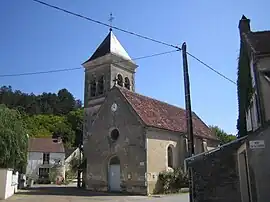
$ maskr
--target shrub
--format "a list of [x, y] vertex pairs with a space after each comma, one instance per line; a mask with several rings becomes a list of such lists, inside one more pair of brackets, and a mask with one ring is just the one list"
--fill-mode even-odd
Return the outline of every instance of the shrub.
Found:
[[157, 187], [155, 191], [155, 193], [174, 193], [179, 192], [181, 188], [189, 186], [188, 185], [188, 176], [187, 174], [183, 172], [181, 168], [177, 168], [173, 171], [164, 171], [160, 173], [158, 178]]

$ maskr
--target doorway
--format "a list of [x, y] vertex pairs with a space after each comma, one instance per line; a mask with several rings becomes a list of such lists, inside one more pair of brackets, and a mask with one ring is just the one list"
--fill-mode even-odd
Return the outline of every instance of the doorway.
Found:
[[242, 202], [251, 202], [250, 184], [249, 177], [248, 167], [247, 156], [246, 149], [245, 149], [239, 153], [238, 154], [238, 162], [239, 172], [240, 182], [241, 198]]
[[121, 190], [120, 185], [121, 181], [120, 177], [121, 178], [120, 161], [118, 157], [116, 155], [114, 158], [113, 156], [110, 160], [108, 168], [108, 177], [109, 191], [117, 192]]

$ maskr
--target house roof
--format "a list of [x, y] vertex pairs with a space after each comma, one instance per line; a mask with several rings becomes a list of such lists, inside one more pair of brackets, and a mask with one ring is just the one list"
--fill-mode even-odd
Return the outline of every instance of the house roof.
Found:
[[78, 148], [65, 148], [65, 159], [66, 159]]
[[[176, 132], [186, 133], [187, 129], [186, 124], [186, 110], [155, 99], [138, 94], [130, 91], [124, 88], [118, 88], [123, 95], [138, 115], [141, 119], [147, 126], [152, 127], [163, 129], [171, 131]], [[192, 118], [193, 122], [193, 127], [194, 135], [204, 138], [217, 140], [217, 137], [214, 135], [209, 127], [193, 112]]]
[[113, 33], [114, 32], [110, 31], [106, 38], [103, 41], [99, 46], [94, 53], [85, 63], [106, 55], [110, 53], [122, 57], [122, 58], [127, 60], [131, 60], [131, 58], [130, 57], [121, 44]]
[[65, 151], [64, 146], [62, 142], [62, 141], [58, 143], [59, 142], [55, 142], [55, 140], [51, 138], [29, 138], [28, 143], [28, 151], [31, 152], [35, 152], [52, 153], [64, 153]]
[[245, 34], [246, 40], [251, 48], [253, 52], [254, 52], [257, 54], [261, 54], [259, 55], [265, 54], [269, 54], [270, 52], [270, 31], [260, 31], [256, 32], [249, 32]]

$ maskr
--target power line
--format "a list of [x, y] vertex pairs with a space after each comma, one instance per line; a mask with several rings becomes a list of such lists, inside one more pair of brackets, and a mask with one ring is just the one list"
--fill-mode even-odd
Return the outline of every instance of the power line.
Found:
[[[0, 75], [0, 77], [11, 77], [22, 76], [33, 75], [44, 74], [53, 73], [62, 72], [71, 71], [75, 70], [82, 69], [82, 67], [78, 67], [74, 68], [69, 68], [53, 70], [44, 71], [34, 72], [28, 72], [24, 73], [12, 74]], [[168, 51], [154, 54], [146, 56], [139, 57], [131, 59], [131, 60], [136, 61], [134, 60], [139, 60], [149, 58], [163, 55], [179, 51], [180, 50], [171, 50], [173, 51]], [[96, 65], [90, 66], [92, 67], [96, 67], [108, 64], [116, 64], [124, 62], [131, 61], [128, 59], [124, 59], [113, 63], [104, 63]]]
[[190, 53], [187, 52], [187, 54], [202, 64], [212, 71], [214, 72], [225, 79], [234, 84], [237, 85], [236, 82], [226, 76], [213, 68], [209, 65], [204, 62], [195, 56]]
[[[156, 39], [139, 34], [114, 26], [112, 26], [106, 23], [93, 19], [77, 13], [55, 6], [39, 0], [31, 0], [35, 2], [46, 6], [72, 15], [89, 21], [102, 25], [107, 27], [112, 28], [116, 30], [121, 31], [125, 33], [133, 35], [147, 40], [161, 44], [167, 46], [175, 48], [178, 50], [181, 50], [181, 48], [177, 45], [170, 44]], [[236, 82], [224, 75], [218, 71], [195, 56], [188, 52], [187, 53], [187, 54], [205, 66], [212, 71], [228, 81], [236, 85]], [[60, 70], [63, 71], [67, 71], [65, 70]], [[0, 76], [1, 78], [1, 74]]]
[[77, 17], [93, 22], [107, 27], [112, 28], [116, 30], [136, 36], [147, 40], [161, 44], [167, 46], [175, 48], [181, 50], [180, 47], [164, 42], [156, 39], [139, 34], [114, 26], [112, 26], [106, 23], [93, 19], [77, 13], [55, 6], [42, 1], [37, 0], [33, 0], [34, 2], [39, 3], [46, 6], [59, 10]]

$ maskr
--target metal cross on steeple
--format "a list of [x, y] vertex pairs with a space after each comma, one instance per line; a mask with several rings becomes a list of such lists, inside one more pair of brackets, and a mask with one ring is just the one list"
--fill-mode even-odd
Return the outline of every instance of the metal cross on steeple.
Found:
[[110, 27], [110, 31], [112, 31], [112, 23], [114, 19], [113, 15], [112, 14], [111, 12], [110, 15], [110, 19], [109, 17]]

